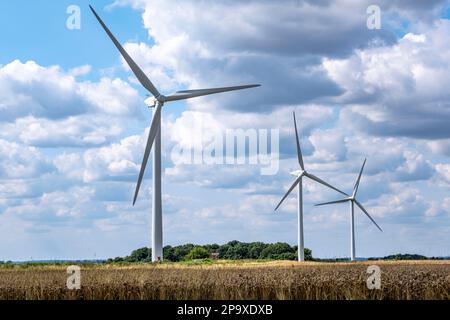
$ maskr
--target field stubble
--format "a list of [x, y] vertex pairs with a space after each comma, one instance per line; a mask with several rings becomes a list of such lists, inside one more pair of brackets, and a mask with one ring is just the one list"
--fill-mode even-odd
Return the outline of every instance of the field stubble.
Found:
[[[150, 265], [135, 264], [131, 265], [107, 265], [82, 267], [81, 290], [67, 290], [66, 285], [67, 275], [65, 267], [58, 266], [0, 269], [0, 299], [27, 299], [31, 300], [82, 299], [88, 300], [121, 299], [181, 299], [185, 300], [208, 299], [248, 299], [252, 300], [281, 299], [444, 299], [450, 299], [450, 261], [430, 262], [384, 262], [373, 261], [357, 263], [307, 263], [301, 264], [294, 262], [244, 263], [218, 263], [211, 265], [178, 265], [174, 264]], [[373, 264], [380, 265], [381, 273], [381, 290], [369, 290], [365, 282], [369, 276], [366, 271], [368, 266]]]

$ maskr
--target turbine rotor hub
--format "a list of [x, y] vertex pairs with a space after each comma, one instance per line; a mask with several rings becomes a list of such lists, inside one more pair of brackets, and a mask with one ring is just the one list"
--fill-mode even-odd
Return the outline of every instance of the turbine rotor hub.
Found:
[[156, 97], [156, 100], [161, 103], [164, 104], [165, 100], [166, 102], [166, 98], [165, 96], [160, 94], [160, 95]]

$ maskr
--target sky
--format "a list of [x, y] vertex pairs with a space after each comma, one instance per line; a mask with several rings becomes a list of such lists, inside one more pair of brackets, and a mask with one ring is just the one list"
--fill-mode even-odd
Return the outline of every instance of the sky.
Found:
[[[328, 0], [243, 1], [235, 0], [200, 1], [196, 0], [100, 0], [91, 2], [108, 26], [161, 92], [252, 83], [263, 85], [259, 88], [164, 105], [163, 113], [163, 216], [165, 245], [223, 243], [233, 240], [297, 243], [296, 193], [292, 193], [276, 214], [273, 209], [294, 180], [289, 172], [298, 169], [292, 113], [296, 111], [306, 169], [346, 192], [351, 192], [363, 161], [368, 158], [357, 197], [383, 229], [381, 233], [360, 210], [355, 213], [357, 257], [383, 256], [396, 253], [416, 253], [431, 256], [450, 256], [450, 96], [447, 86], [450, 81], [450, 5], [444, 0], [423, 1], [383, 0], [374, 1]], [[0, 3], [0, 126], [0, 260], [88, 259], [128, 255], [133, 249], [151, 245], [151, 164], [148, 168], [136, 207], [131, 202], [152, 114], [144, 102], [147, 93], [140, 86], [88, 8], [89, 1], [18, 1]], [[315, 208], [316, 203], [338, 199], [340, 195], [310, 181], [304, 181], [305, 243], [315, 257], [349, 257], [350, 227], [348, 204]], [[264, 163], [234, 156], [234, 163], [178, 162], [174, 150], [210, 145], [212, 136], [223, 136], [230, 130], [248, 130], [260, 133], [273, 132], [278, 148], [271, 149], [280, 163], [273, 175], [262, 174]], [[374, 4], [380, 7], [381, 29], [367, 28], [367, 8]], [[80, 29], [67, 28], [71, 4], [80, 7]]]

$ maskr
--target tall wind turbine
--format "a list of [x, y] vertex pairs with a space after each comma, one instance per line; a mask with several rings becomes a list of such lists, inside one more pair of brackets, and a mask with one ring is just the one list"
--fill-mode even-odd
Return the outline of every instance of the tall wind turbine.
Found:
[[256, 87], [261, 85], [249, 85], [208, 89], [190, 90], [179, 91], [173, 94], [166, 96], [161, 94], [145, 74], [129, 55], [101, 19], [92, 6], [89, 6], [95, 16], [124, 59], [143, 87], [154, 96], [146, 100], [147, 104], [154, 109], [152, 121], [139, 175], [133, 201], [133, 205], [135, 205], [149, 156], [153, 145], [154, 145], [153, 162], [153, 192], [152, 215], [152, 262], [162, 261], [163, 257], [162, 214], [161, 183], [161, 109], [166, 102], [170, 102], [225, 92]]
[[296, 140], [298, 161], [301, 170], [297, 170], [291, 173], [291, 175], [296, 176], [296, 179], [287, 192], [278, 204], [275, 209], [275, 211], [280, 207], [283, 202], [295, 187], [298, 185], [298, 261], [304, 261], [304, 243], [303, 220], [303, 177], [306, 177], [316, 182], [334, 190], [342, 194], [347, 196], [348, 195], [336, 188], [314, 175], [306, 171], [304, 164], [301, 150], [296, 121], [295, 112], [293, 112], [294, 124]]
[[340, 200], [329, 202], [318, 204], [315, 206], [320, 206], [324, 205], [340, 203], [350, 202], [351, 226], [351, 261], [354, 261], [356, 259], [355, 252], [355, 239], [354, 216], [354, 209], [355, 203], [366, 215], [375, 225], [381, 232], [382, 230], [359, 201], [356, 198], [360, 182], [361, 177], [366, 163], [366, 159], [365, 159], [358, 177], [354, 187], [352, 195]]

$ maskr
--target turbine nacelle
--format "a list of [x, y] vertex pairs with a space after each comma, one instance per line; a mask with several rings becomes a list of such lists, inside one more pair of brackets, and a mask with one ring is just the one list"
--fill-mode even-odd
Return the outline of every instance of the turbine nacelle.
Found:
[[163, 105], [166, 100], [166, 97], [163, 95], [159, 95], [158, 97], [150, 96], [145, 100], [144, 99], [144, 103], [150, 108], [154, 108], [159, 102], [159, 104]]
[[148, 97], [144, 102], [149, 108], [152, 108], [156, 106], [156, 104], [158, 101], [155, 97], [151, 96], [152, 97]]
[[291, 172], [290, 171], [290, 175], [297, 177], [303, 176], [306, 172], [305, 170], [296, 170]]

